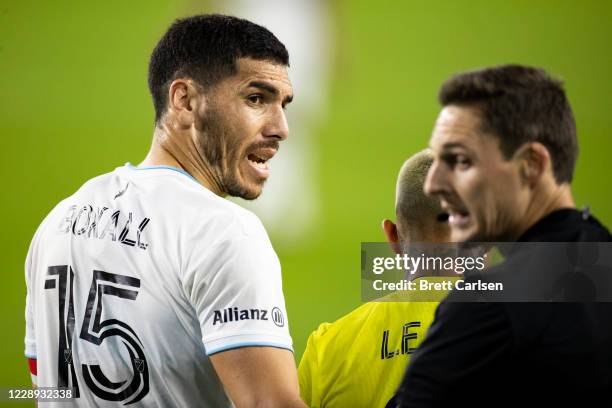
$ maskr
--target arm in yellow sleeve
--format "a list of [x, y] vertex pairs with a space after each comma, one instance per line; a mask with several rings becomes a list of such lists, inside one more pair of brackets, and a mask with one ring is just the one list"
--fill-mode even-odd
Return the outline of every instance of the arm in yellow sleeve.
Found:
[[311, 408], [320, 407], [319, 372], [319, 353], [317, 347], [318, 330], [311, 333], [308, 339], [306, 349], [303, 355], [298, 368], [298, 374], [300, 390], [300, 395], [304, 402]]

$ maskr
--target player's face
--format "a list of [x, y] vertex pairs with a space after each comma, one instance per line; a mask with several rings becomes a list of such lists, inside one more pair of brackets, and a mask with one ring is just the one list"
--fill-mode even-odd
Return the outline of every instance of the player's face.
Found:
[[435, 158], [425, 184], [425, 193], [436, 195], [440, 198], [443, 209], [449, 213], [449, 222], [451, 229], [451, 239], [456, 242], [473, 241], [505, 241], [514, 239], [516, 230], [525, 211], [528, 200], [519, 173], [519, 167], [514, 157], [507, 160], [502, 155], [497, 137], [484, 133], [481, 128], [479, 112], [470, 108], [450, 105], [442, 110], [437, 120], [430, 142]]
[[196, 125], [199, 134], [200, 150], [212, 167], [226, 194], [253, 200], [260, 195], [264, 184], [270, 174], [269, 162], [278, 150], [280, 142], [288, 137], [288, 128], [284, 108], [292, 100], [292, 87], [288, 76], [286, 67], [272, 62], [243, 58], [236, 61], [237, 73], [220, 81], [206, 96], [206, 102]]

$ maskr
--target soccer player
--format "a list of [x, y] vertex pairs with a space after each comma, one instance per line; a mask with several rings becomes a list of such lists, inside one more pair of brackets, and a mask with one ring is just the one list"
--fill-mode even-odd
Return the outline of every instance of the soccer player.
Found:
[[292, 87], [287, 74], [288, 54], [283, 44], [267, 29], [242, 19], [219, 15], [200, 15], [175, 21], [156, 46], [150, 59], [148, 80], [155, 110], [155, 130], [149, 154], [139, 166], [128, 164], [86, 182], [78, 191], [58, 204], [44, 220], [34, 236], [26, 261], [26, 354], [37, 371], [37, 386], [72, 389], [73, 398], [66, 406], [101, 407], [125, 405], [148, 407], [266, 407], [304, 407], [299, 397], [297, 376], [282, 289], [280, 263], [257, 216], [224, 199], [227, 195], [251, 199], [258, 197], [270, 173], [269, 162], [289, 133], [284, 108], [292, 100]]
[[[388, 300], [366, 303], [333, 323], [323, 323], [309, 337], [306, 349], [298, 368], [301, 396], [310, 407], [385, 407], [394, 394], [412, 354], [424, 337], [425, 333], [433, 318], [438, 302], [404, 302]], [[428, 170], [433, 160], [431, 151], [425, 150], [408, 159], [402, 167], [397, 181], [396, 196], [396, 209], [397, 225], [387, 218], [383, 223], [383, 229], [387, 239], [399, 253], [410, 243], [421, 242], [449, 242], [450, 230], [438, 201], [423, 194], [423, 184]]]
[[[453, 241], [523, 241], [530, 244], [515, 244], [503, 263], [480, 274], [483, 278], [553, 287], [550, 274], [542, 267], [566, 255], [558, 250], [546, 259], [524, 258], [525, 251], [543, 248], [537, 242], [585, 242], [611, 241], [609, 231], [587, 212], [576, 210], [570, 187], [578, 151], [574, 117], [561, 83], [541, 69], [515, 65], [508, 65], [459, 74], [451, 78], [442, 86], [439, 96], [442, 107], [430, 141], [435, 157], [425, 185], [426, 192], [439, 197], [443, 208], [448, 212]], [[545, 406], [549, 407], [610, 405], [612, 383], [612, 303], [578, 302], [555, 303], [455, 302], [459, 295], [453, 291], [440, 305], [427, 336], [413, 357], [398, 393], [401, 407], [492, 406]], [[478, 276], [465, 273], [465, 282], [474, 282]], [[523, 284], [518, 293], [533, 288]]]

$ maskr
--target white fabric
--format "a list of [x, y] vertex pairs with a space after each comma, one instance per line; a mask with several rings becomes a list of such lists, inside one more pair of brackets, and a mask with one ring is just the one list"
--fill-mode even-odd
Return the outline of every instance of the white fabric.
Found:
[[[95, 407], [118, 406], [138, 400], [130, 405], [136, 407], [215, 407], [232, 406], [210, 362], [208, 355], [234, 348], [257, 345], [292, 349], [282, 289], [280, 265], [263, 226], [254, 214], [206, 190], [185, 172], [169, 167], [136, 168], [128, 164], [110, 173], [90, 180], [73, 195], [56, 206], [43, 222], [34, 236], [26, 262], [27, 299], [26, 304], [26, 356], [38, 358], [38, 387], [57, 387], [63, 364], [69, 387], [78, 382], [80, 396], [70, 402], [49, 403], [43, 406], [80, 406]], [[87, 383], [86, 374], [105, 398], [98, 396]], [[62, 328], [59, 306], [62, 286], [64, 302]], [[109, 382], [96, 373], [96, 364]], [[71, 270], [73, 275], [71, 297], [70, 292]], [[65, 346], [59, 350], [62, 336]], [[148, 376], [148, 392], [144, 386]]]

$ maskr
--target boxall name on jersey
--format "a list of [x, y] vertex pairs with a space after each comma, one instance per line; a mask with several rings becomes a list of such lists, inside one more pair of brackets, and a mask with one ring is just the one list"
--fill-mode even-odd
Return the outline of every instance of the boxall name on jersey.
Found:
[[59, 231], [64, 234], [71, 233], [76, 236], [80, 236], [92, 239], [110, 239], [111, 241], [146, 250], [149, 244], [143, 241], [143, 233], [150, 221], [148, 217], [136, 218], [131, 211], [113, 209], [106, 206], [95, 206], [88, 204], [86, 205], [71, 205], [68, 209], [59, 226]]

